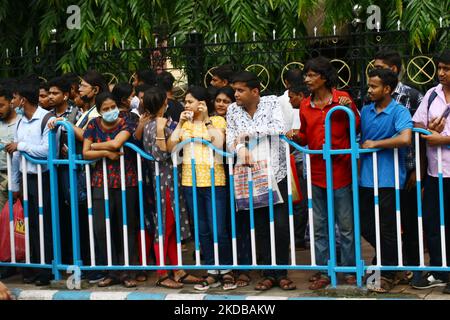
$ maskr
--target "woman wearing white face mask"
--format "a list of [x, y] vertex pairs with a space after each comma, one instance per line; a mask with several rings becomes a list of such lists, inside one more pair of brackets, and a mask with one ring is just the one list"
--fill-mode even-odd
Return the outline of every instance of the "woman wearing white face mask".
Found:
[[[113, 265], [124, 265], [123, 247], [122, 203], [120, 162], [118, 160], [121, 154], [119, 150], [131, 136], [135, 129], [136, 125], [119, 116], [119, 110], [112, 94], [107, 91], [98, 95], [95, 100], [97, 110], [101, 116], [91, 120], [88, 124], [84, 134], [83, 155], [85, 160], [90, 160], [102, 158], [107, 158], [107, 173], [109, 200], [109, 209], [111, 229], [112, 261]], [[131, 150], [125, 149], [125, 166], [126, 198], [129, 254], [130, 264], [138, 265], [137, 240], [138, 213], [137, 206], [138, 201], [137, 178], [135, 155]], [[107, 251], [106, 239], [105, 208], [103, 184], [103, 160], [98, 160], [91, 174], [94, 221], [94, 232], [96, 244], [96, 259], [97, 265], [107, 265], [106, 255]], [[126, 287], [135, 287], [134, 274], [125, 272], [109, 272], [105, 279], [99, 282], [99, 287], [106, 287], [114, 284], [121, 283]]]

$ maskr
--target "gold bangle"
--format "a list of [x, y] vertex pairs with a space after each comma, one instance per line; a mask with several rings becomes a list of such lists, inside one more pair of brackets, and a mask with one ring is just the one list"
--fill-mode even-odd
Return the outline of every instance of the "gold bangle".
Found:
[[166, 138], [162, 137], [157, 137], [154, 139], [159, 140], [166, 140]]

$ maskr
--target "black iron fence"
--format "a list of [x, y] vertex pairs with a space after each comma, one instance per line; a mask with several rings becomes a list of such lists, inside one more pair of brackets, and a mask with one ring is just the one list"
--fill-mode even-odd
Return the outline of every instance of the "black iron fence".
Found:
[[[185, 42], [181, 44], [172, 38], [159, 41], [149, 48], [118, 48], [110, 50], [91, 51], [88, 68], [94, 68], [105, 74], [110, 82], [125, 81], [132, 81], [135, 71], [141, 68], [151, 67], [155, 69], [172, 71], [176, 79], [175, 85], [181, 88], [180, 97], [183, 93], [186, 84], [208, 85], [211, 77], [211, 71], [219, 65], [230, 64], [235, 70], [244, 69], [255, 72], [259, 76], [264, 94], [283, 92], [285, 72], [292, 68], [303, 68], [305, 62], [312, 57], [323, 55], [331, 59], [333, 64], [338, 72], [339, 80], [338, 88], [348, 90], [357, 101], [361, 100], [366, 91], [367, 72], [372, 68], [373, 55], [381, 48], [390, 48], [400, 52], [403, 59], [402, 80], [424, 91], [435, 84], [436, 65], [433, 60], [433, 55], [450, 46], [450, 27], [438, 28], [436, 39], [429, 48], [424, 48], [420, 54], [410, 46], [409, 31], [387, 31], [355, 32], [344, 35], [338, 35], [315, 37], [297, 37], [289, 39], [279, 39], [273, 38], [262, 40], [254, 38], [250, 41], [241, 41], [235, 38], [227, 42], [206, 41], [201, 34], [192, 33], [187, 36]], [[0, 75], [5, 76], [19, 76], [31, 71], [46, 79], [61, 72], [56, 65], [65, 50], [56, 43], [52, 43], [45, 52], [36, 51], [13, 55], [3, 52], [0, 58]], [[81, 74], [85, 70], [73, 70]]]

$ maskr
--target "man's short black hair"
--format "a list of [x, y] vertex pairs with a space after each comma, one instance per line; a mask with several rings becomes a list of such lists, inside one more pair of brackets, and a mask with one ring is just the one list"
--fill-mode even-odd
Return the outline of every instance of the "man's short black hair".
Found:
[[173, 85], [175, 81], [175, 79], [173, 75], [169, 72], [167, 71], [163, 71], [156, 76], [156, 81], [157, 85], [163, 89], [167, 92], [172, 90], [173, 89]]
[[310, 93], [306, 85], [299, 83], [295, 83], [289, 87], [289, 91], [294, 93], [295, 94], [302, 94], [305, 96], [309, 96], [310, 94]]
[[0, 97], [3, 97], [7, 100], [12, 100], [13, 96], [13, 90], [12, 86], [8, 85], [7, 83], [0, 85]]
[[375, 77], [379, 77], [381, 80], [384, 86], [389, 86], [391, 90], [390, 89], [391, 93], [396, 89], [398, 82], [398, 76], [390, 69], [374, 69], [369, 72], [369, 78]]
[[388, 49], [382, 49], [375, 54], [374, 59], [377, 60], [381, 60], [386, 64], [391, 67], [396, 66], [398, 70], [398, 73], [400, 73], [402, 65], [402, 62], [400, 54], [396, 51]]
[[136, 71], [136, 75], [139, 81], [141, 81], [146, 84], [152, 86], [156, 85], [156, 74], [154, 70], [152, 69], [145, 69], [141, 70]]
[[43, 89], [43, 90], [47, 91], [49, 90], [49, 86], [47, 81], [41, 81], [39, 84], [39, 90]]
[[303, 73], [301, 69], [297, 68], [295, 69], [290, 69], [286, 72], [285, 79], [289, 84], [290, 85], [292, 85], [296, 83], [301, 83], [303, 80]]
[[71, 84], [66, 77], [62, 76], [58, 77], [56, 77], [50, 80], [47, 84], [48, 84], [48, 88], [52, 87], [56, 87], [61, 91], [64, 93], [69, 93], [71, 89]]
[[337, 82], [337, 73], [330, 60], [322, 56], [318, 56], [307, 61], [305, 65], [303, 71], [305, 75], [309, 71], [315, 72], [321, 75], [326, 81], [325, 85], [329, 90], [336, 86]]
[[30, 104], [34, 105], [38, 105], [39, 99], [39, 84], [34, 81], [29, 81], [25, 80], [25, 81], [20, 82], [17, 87], [17, 93], [22, 97], [27, 99]]
[[70, 73], [65, 73], [61, 76], [64, 78], [65, 78], [68, 83], [72, 86], [73, 85], [77, 85], [77, 87], [80, 81], [80, 76], [73, 72], [68, 72]]
[[215, 68], [211, 70], [211, 74], [214, 76], [216, 76], [221, 79], [230, 82], [232, 78], [234, 72], [230, 65], [226, 64], [228, 65], [222, 65]]
[[448, 49], [441, 53], [437, 55], [436, 54], [435, 60], [437, 64], [439, 63], [450, 64], [450, 50]]
[[239, 82], [245, 83], [248, 88], [253, 89], [257, 88], [260, 92], [260, 82], [255, 74], [251, 72], [247, 71], [242, 71], [235, 73], [231, 81], [232, 84]]

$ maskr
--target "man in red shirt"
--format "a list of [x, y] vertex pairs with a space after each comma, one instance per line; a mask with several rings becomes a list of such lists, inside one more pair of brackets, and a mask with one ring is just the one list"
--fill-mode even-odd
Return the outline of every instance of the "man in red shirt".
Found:
[[[323, 57], [317, 57], [308, 61], [304, 67], [305, 83], [312, 95], [303, 100], [300, 106], [300, 120], [301, 126], [298, 134], [293, 138], [301, 145], [307, 145], [310, 150], [321, 150], [325, 142], [325, 119], [328, 112], [334, 107], [340, 105], [348, 105], [355, 115], [357, 129], [360, 124], [360, 117], [357, 108], [348, 93], [334, 89], [337, 78], [337, 74], [329, 60]], [[355, 266], [352, 194], [351, 160], [350, 155], [335, 155], [332, 157], [333, 163], [333, 182], [335, 214], [336, 222], [339, 228], [341, 253], [341, 262], [343, 266]], [[313, 204], [314, 233], [316, 260], [317, 265], [327, 265], [329, 256], [326, 168], [326, 164], [323, 155], [311, 155], [312, 200]], [[331, 120], [332, 149], [348, 149], [350, 145], [350, 137], [349, 133], [350, 125], [347, 114], [341, 110], [333, 113]], [[325, 273], [318, 273], [311, 279], [314, 281], [310, 287], [311, 291], [326, 287], [331, 281]], [[346, 284], [356, 284], [356, 279], [353, 274], [345, 274]]]

